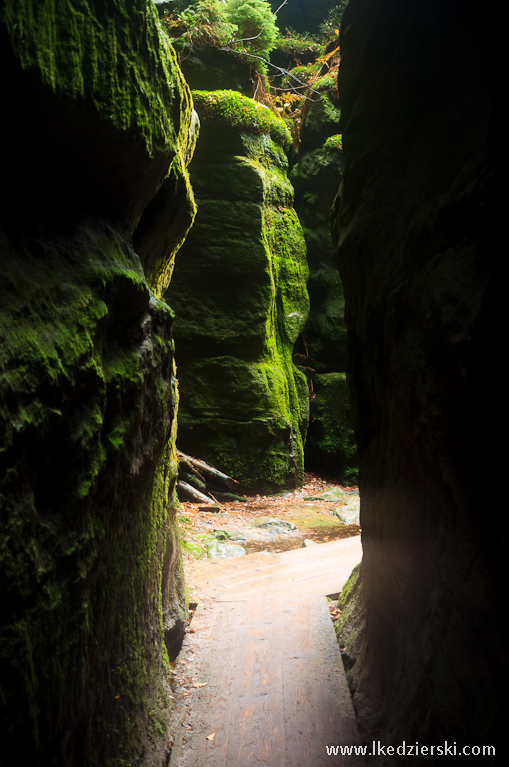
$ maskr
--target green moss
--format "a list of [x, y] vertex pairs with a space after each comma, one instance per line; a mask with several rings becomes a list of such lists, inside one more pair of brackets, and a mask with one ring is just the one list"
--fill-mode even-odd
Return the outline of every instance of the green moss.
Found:
[[175, 331], [179, 376], [183, 393], [179, 421], [179, 443], [182, 450], [198, 455], [238, 479], [245, 488], [277, 489], [299, 484], [303, 475], [303, 437], [308, 417], [308, 400], [303, 395], [303, 376], [292, 363], [292, 349], [308, 315], [309, 303], [306, 287], [308, 272], [302, 227], [292, 206], [292, 188], [286, 175], [287, 161], [281, 147], [267, 134], [258, 135], [228, 128], [220, 130], [205, 121], [202, 136], [203, 145], [190, 169], [199, 204], [198, 218], [182, 250], [167, 297], [176, 312]]
[[306, 83], [316, 74], [316, 64], [309, 64], [307, 65], [297, 66], [290, 70], [282, 79], [282, 88], [295, 88], [301, 83]]
[[311, 422], [306, 449], [310, 459], [337, 478], [349, 484], [356, 484], [358, 469], [357, 449], [353, 425], [349, 391], [345, 373], [316, 374], [313, 381], [314, 397], [311, 409]]
[[342, 612], [339, 619], [335, 624], [335, 630], [340, 648], [342, 648], [342, 656], [350, 687], [353, 681], [351, 672], [359, 655], [365, 632], [366, 603], [363, 587], [363, 569], [361, 561], [353, 570], [342, 590], [338, 606]]
[[[110, 228], [90, 210], [71, 210], [76, 219], [59, 221], [57, 204], [55, 218], [57, 237], [44, 225], [34, 242], [28, 233], [13, 246], [0, 234], [0, 435], [6, 470], [0, 477], [1, 518], [0, 579], [7, 585], [0, 641], [0, 671], [5, 684], [0, 698], [1, 718], [22, 762], [35, 763], [54, 750], [79, 748], [82, 765], [138, 765], [143, 751], [163, 754], [168, 713], [169, 667], [164, 635], [176, 616], [185, 611], [178, 535], [174, 527], [175, 444], [177, 396], [171, 334], [173, 314], [161, 297], [172, 269], [167, 251], [144, 271], [130, 244], [131, 230], [121, 222]], [[1, 17], [20, 67], [29, 71], [49, 117], [42, 127], [49, 135], [53, 118], [64, 122], [76, 101], [91, 126], [110, 123], [98, 129], [99, 145], [82, 150], [90, 155], [90, 176], [113, 134], [140, 163], [131, 176], [127, 162], [115, 164], [115, 171], [136, 192], [136, 173], [144, 176], [142, 193], [149, 197], [167, 172], [174, 192], [172, 214], [193, 203], [185, 168], [190, 152], [191, 96], [176, 64], [174, 53], [159, 30], [152, 4], [143, 0], [106, 0], [102, 3], [23, 0], [5, 0]], [[77, 178], [69, 172], [69, 197], [81, 204]], [[192, 212], [170, 248], [178, 248]], [[101, 168], [106, 180], [111, 169], [106, 162]], [[64, 745], [57, 739], [71, 733]]]
[[192, 95], [196, 109], [201, 119], [227, 125], [234, 128], [258, 135], [267, 133], [276, 142], [285, 148], [291, 145], [291, 135], [284, 121], [273, 113], [270, 109], [235, 91], [193, 91]]
[[342, 142], [342, 134], [336, 134], [328, 137], [325, 141], [323, 145], [325, 149], [337, 151], [343, 151]]
[[353, 569], [347, 581], [343, 587], [338, 605], [339, 609], [344, 610], [346, 606], [356, 592], [362, 563], [360, 561]]
[[320, 91], [337, 92], [337, 71], [332, 73], [328, 73], [319, 78], [313, 82], [312, 86], [314, 90]]
[[96, 8], [85, 0], [52, 0], [42, 4], [36, 0], [4, 0], [2, 18], [9, 34], [14, 52], [24, 69], [38, 70], [43, 82], [59, 96], [85, 99], [93, 104], [101, 118], [122, 129], [141, 131], [149, 153], [174, 148], [181, 126], [175, 119], [182, 102], [190, 104], [189, 94], [176, 63], [175, 54], [166, 36], [161, 30], [153, 4], [144, 0], [108, 0]]
[[[26, 617], [8, 620], [0, 639], [1, 654], [21, 676], [26, 704], [25, 735], [37, 746], [53, 724], [47, 718], [56, 700], [68, 696], [62, 685], [73, 667], [74, 706], [79, 710], [85, 696], [91, 709], [111, 706], [104, 696], [118, 694], [119, 722], [124, 721], [124, 739], [135, 750], [144, 738], [138, 712], [149, 704], [151, 679], [164, 672], [162, 627], [146, 632], [155, 615], [162, 621], [161, 583], [163, 554], [171, 545], [171, 519], [166, 512], [176, 472], [169, 454], [156, 459], [170, 433], [171, 404], [165, 380], [168, 336], [172, 315], [166, 304], [152, 297], [142, 279], [138, 260], [107, 240], [100, 243], [101, 261], [90, 259], [93, 243], [79, 266], [63, 261], [56, 272], [44, 259], [24, 260], [23, 265], [3, 246], [2, 306], [12, 308], [0, 315], [0, 391], [3, 455], [18, 457], [2, 480], [1, 491], [5, 511], [4, 542], [0, 554], [0, 566], [21, 614], [26, 600], [32, 605]], [[110, 323], [123, 322], [101, 298], [102, 291], [113, 293], [130, 283], [140, 307], [150, 311], [152, 325], [166, 334], [166, 342], [155, 333], [144, 348], [120, 348], [116, 334], [110, 335]], [[144, 487], [142, 505], [124, 526], [124, 534], [113, 538], [115, 514], [129, 514], [128, 487], [133, 484], [123, 476], [130, 462], [152, 466]], [[139, 397], [142, 390], [161, 414], [141, 453], [136, 433], [143, 427], [143, 413]], [[122, 659], [123, 677], [109, 682], [109, 654]], [[116, 639], [109, 633], [120, 612], [124, 622]], [[96, 569], [107, 543], [110, 568]], [[11, 719], [25, 716], [12, 702]], [[99, 743], [110, 726], [106, 718], [103, 731], [96, 733]], [[96, 495], [102, 482], [105, 496], [101, 503]], [[147, 587], [152, 596], [150, 606], [146, 602]], [[97, 621], [105, 610], [110, 618]], [[107, 672], [100, 657], [106, 657]], [[87, 743], [87, 753], [95, 748]]]
[[320, 43], [316, 37], [307, 33], [301, 33], [291, 29], [286, 29], [286, 35], [278, 37], [276, 44], [276, 49], [295, 58], [302, 58], [303, 56], [311, 54], [315, 57], [323, 53], [324, 46]]

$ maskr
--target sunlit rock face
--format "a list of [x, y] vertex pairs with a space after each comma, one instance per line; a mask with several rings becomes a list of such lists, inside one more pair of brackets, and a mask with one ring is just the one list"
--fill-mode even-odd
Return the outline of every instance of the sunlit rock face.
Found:
[[505, 632], [507, 516], [502, 501], [501, 356], [499, 339], [506, 281], [501, 262], [507, 255], [507, 158], [504, 97], [497, 76], [504, 68], [497, 30], [502, 26], [500, 12], [453, 2], [409, 3], [404, 0], [351, 0], [342, 22], [340, 88], [345, 159], [344, 179], [335, 214], [337, 259], [345, 292], [349, 379], [354, 405], [360, 460], [361, 521], [364, 551], [363, 589], [367, 607], [365, 639], [350, 677], [362, 730], [381, 729], [375, 736], [396, 747], [404, 739], [426, 745], [455, 741], [466, 745], [494, 743], [504, 729], [501, 720], [507, 675], [507, 636]]
[[[142, 0], [111, 0], [95, 12], [88, 2], [42, 4], [2, 2], [1, 57], [6, 79], [3, 102], [3, 201], [0, 213], [0, 309], [1, 537], [0, 560], [2, 603], [0, 638], [1, 714], [4, 758], [20, 764], [57, 765], [162, 764], [165, 759], [169, 680], [168, 651], [185, 617], [185, 600], [174, 514], [176, 399], [170, 311], [161, 296], [169, 281], [173, 255], [191, 222], [195, 209], [184, 165], [191, 152], [191, 100], [172, 51], [160, 37], [152, 5]], [[137, 248], [133, 249], [133, 232], [138, 223]]]

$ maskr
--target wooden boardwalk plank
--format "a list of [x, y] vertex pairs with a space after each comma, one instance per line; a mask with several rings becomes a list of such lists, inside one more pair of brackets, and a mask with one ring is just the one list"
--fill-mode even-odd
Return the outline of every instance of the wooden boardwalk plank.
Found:
[[[299, 601], [279, 597], [268, 600], [217, 604], [217, 616], [200, 672], [200, 680], [209, 683], [195, 695], [190, 720], [194, 728], [180, 756], [178, 767], [258, 767], [265, 764], [274, 767], [326, 767], [343, 764], [358, 765], [356, 757], [327, 756], [325, 746], [330, 745], [353, 745], [359, 743], [353, 711], [335, 635], [325, 598], [306, 598]], [[206, 740], [214, 732], [214, 740]]]
[[278, 595], [313, 596], [323, 596], [340, 591], [354, 567], [363, 558], [360, 535], [304, 549], [297, 549], [278, 554], [254, 554], [227, 560], [200, 560], [195, 563], [191, 580], [193, 593], [198, 595], [207, 594], [229, 601], [271, 598], [275, 593], [276, 586]]
[[172, 755], [171, 767], [329, 767], [341, 765], [357, 766], [363, 764], [362, 757], [327, 755], [326, 746], [360, 745], [352, 704], [325, 595], [339, 591], [362, 554], [360, 536], [274, 555], [255, 554], [229, 560], [199, 561], [191, 568], [190, 585], [200, 604], [192, 624], [196, 633], [185, 638], [195, 660], [189, 670], [203, 686], [193, 691], [189, 723], [192, 727], [179, 754]]
[[294, 767], [317, 767], [340, 763], [337, 757], [329, 757], [326, 753], [325, 745], [351, 745], [360, 744], [357, 732], [353, 709], [341, 659], [326, 600], [308, 598], [298, 602], [286, 603], [283, 609], [293, 624], [299, 621], [300, 629], [289, 633], [286, 638], [283, 666], [285, 710], [284, 714], [287, 732], [291, 733], [291, 745], [287, 747], [287, 765]]

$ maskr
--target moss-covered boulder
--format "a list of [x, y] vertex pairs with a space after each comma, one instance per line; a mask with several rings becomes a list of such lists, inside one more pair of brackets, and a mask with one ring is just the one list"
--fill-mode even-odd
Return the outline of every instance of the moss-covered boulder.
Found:
[[327, 373], [314, 376], [311, 412], [311, 422], [306, 443], [306, 453], [309, 465], [318, 467], [348, 484], [356, 483], [358, 470], [357, 453], [350, 399], [350, 393], [345, 373]]
[[289, 139], [285, 124], [266, 108], [234, 92], [195, 93], [196, 108], [202, 120], [201, 135], [190, 171], [199, 207], [196, 222], [182, 250], [166, 298], [176, 313], [175, 332], [181, 401], [178, 438], [181, 450], [201, 457], [240, 481], [245, 489], [268, 488], [276, 489], [299, 484], [303, 470], [303, 445], [301, 429], [308, 410], [306, 378], [292, 363], [292, 349], [308, 315], [307, 270], [304, 237], [293, 206], [293, 189], [287, 177], [287, 162], [282, 145]]
[[[191, 99], [172, 52], [160, 34], [151, 3], [141, 0], [113, 0], [95, 5], [83, 0], [44, 3], [6, 0], [1, 4], [0, 59], [6, 80], [3, 97], [2, 146], [7, 158], [2, 176], [5, 194], [0, 212], [0, 461], [0, 574], [2, 609], [0, 648], [2, 763], [81, 766], [162, 764], [166, 754], [166, 729], [170, 704], [168, 651], [185, 618], [185, 600], [172, 502], [176, 470], [174, 451], [176, 397], [171, 330], [173, 315], [161, 296], [170, 275], [172, 255], [190, 224], [195, 210], [184, 165], [190, 154]], [[138, 221], [144, 232], [137, 253], [131, 239]], [[160, 188], [167, 205], [149, 206]]]

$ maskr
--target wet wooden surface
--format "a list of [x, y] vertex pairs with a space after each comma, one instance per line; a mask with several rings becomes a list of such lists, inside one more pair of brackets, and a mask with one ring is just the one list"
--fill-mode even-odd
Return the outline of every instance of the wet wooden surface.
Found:
[[[188, 658], [186, 669], [200, 686], [192, 692], [184, 744], [172, 756], [170, 767], [325, 767], [331, 765], [361, 765], [360, 756], [328, 756], [326, 746], [355, 745], [360, 743], [339, 649], [324, 593], [339, 591], [362, 554], [358, 537], [275, 555], [256, 554], [220, 562], [218, 569], [210, 560], [195, 562], [195, 593], [200, 592], [199, 604], [192, 622], [194, 633], [186, 637], [182, 656]], [[306, 587], [319, 593], [301, 596]]]
[[189, 569], [187, 579], [190, 592], [198, 597], [211, 596], [219, 600], [236, 601], [269, 598], [276, 594], [282, 596], [325, 596], [339, 592], [348, 578], [354, 566], [362, 559], [361, 537], [359, 536], [337, 540], [311, 547], [295, 549], [280, 554], [258, 553], [232, 559], [198, 560]]

